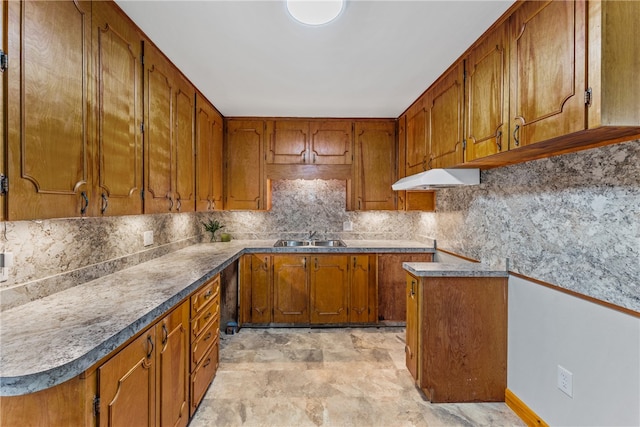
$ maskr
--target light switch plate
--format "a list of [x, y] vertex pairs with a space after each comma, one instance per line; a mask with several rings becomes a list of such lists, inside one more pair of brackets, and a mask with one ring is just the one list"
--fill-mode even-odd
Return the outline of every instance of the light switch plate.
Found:
[[344, 221], [343, 224], [343, 231], [353, 231], [353, 223], [350, 221]]
[[145, 231], [143, 234], [143, 241], [144, 246], [148, 246], [153, 245], [154, 241], [153, 231]]

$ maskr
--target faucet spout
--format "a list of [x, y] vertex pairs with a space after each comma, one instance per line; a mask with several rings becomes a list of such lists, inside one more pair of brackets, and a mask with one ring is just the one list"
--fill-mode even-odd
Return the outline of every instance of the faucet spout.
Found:
[[309, 231], [309, 235], [308, 240], [312, 240], [313, 238], [317, 233], [317, 231]]

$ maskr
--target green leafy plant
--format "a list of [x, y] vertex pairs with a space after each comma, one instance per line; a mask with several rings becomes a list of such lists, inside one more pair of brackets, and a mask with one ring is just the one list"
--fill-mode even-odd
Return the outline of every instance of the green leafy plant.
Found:
[[214, 219], [210, 219], [209, 221], [205, 222], [202, 223], [204, 227], [207, 232], [211, 233], [211, 237], [210, 241], [213, 242], [215, 241], [215, 235], [218, 230], [224, 228], [224, 224], [223, 226], [219, 221]]

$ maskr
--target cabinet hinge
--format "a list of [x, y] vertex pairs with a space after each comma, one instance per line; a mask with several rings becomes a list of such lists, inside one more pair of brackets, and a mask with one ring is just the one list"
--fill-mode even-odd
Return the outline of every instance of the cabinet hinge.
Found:
[[142, 133], [144, 133], [145, 129], [144, 122], [141, 122], [140, 127], [141, 134]]
[[0, 48], [0, 72], [3, 72], [7, 70], [8, 68], [8, 54], [7, 54], [2, 50]]
[[0, 174], [0, 195], [4, 195], [8, 193], [8, 178], [6, 175], [2, 174]]
[[588, 107], [590, 107], [592, 103], [592, 89], [590, 86], [585, 92], [585, 105]]
[[93, 405], [94, 416], [98, 416], [100, 412], [100, 397], [98, 396], [94, 396]]
[[466, 150], [467, 144], [467, 143], [466, 139], [463, 139], [462, 146], [463, 150]]

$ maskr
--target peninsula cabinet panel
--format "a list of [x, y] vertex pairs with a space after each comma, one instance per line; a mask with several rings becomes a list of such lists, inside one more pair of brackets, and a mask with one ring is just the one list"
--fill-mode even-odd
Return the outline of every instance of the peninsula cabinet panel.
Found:
[[196, 99], [196, 112], [195, 117], [196, 125], [195, 136], [196, 166], [196, 211], [205, 211], [221, 210], [223, 206], [222, 198], [223, 194], [223, 118], [215, 109], [201, 94], [197, 92]]
[[429, 130], [427, 134], [428, 145], [430, 153], [427, 169], [436, 168], [447, 168], [462, 163], [463, 159], [463, 102], [464, 80], [464, 63], [460, 61], [436, 82], [426, 93], [428, 122]]
[[273, 257], [273, 323], [309, 323], [310, 318], [309, 313], [309, 292], [308, 265], [310, 256], [290, 255], [278, 255]]
[[512, 139], [510, 149], [513, 149], [583, 130], [586, 126], [585, 112], [586, 64], [586, 20], [585, 1], [555, 1], [527, 1], [517, 8], [511, 18], [510, 51], [510, 87]]
[[433, 258], [433, 254], [429, 253], [407, 253], [403, 254], [382, 254], [378, 255], [377, 265], [378, 271], [378, 320], [390, 322], [406, 322], [406, 298], [405, 294], [406, 284], [406, 272], [402, 266], [402, 262], [431, 262]]
[[466, 67], [465, 111], [465, 133], [466, 147], [464, 151], [465, 161], [469, 161], [484, 157], [508, 150], [509, 132], [509, 74], [508, 51], [508, 21], [497, 27], [488, 34], [470, 51], [465, 60]]
[[226, 146], [225, 159], [226, 163], [225, 178], [225, 209], [232, 210], [264, 210], [269, 209], [264, 171], [263, 154], [266, 130], [266, 122], [259, 120], [250, 121], [238, 120], [227, 120], [226, 131]]
[[355, 149], [355, 175], [354, 180], [356, 188], [355, 193], [356, 202], [355, 207], [359, 210], [395, 210], [397, 197], [391, 186], [397, 180], [396, 169], [396, 144], [395, 121], [388, 121], [370, 122], [356, 122], [355, 127], [356, 140]]
[[142, 51], [142, 37], [135, 27], [111, 2], [92, 2], [93, 44], [96, 74], [95, 76], [97, 111], [97, 187], [93, 192], [93, 200], [100, 201], [99, 215], [143, 214], [142, 193], [142, 136], [141, 129], [143, 108], [141, 59]]
[[347, 323], [349, 319], [348, 313], [349, 299], [349, 283], [348, 258], [343, 255], [321, 255], [323, 256], [312, 256], [312, 265], [310, 271], [310, 320], [311, 324], [315, 324], [322, 323], [326, 324], [337, 323]]
[[406, 322], [405, 359], [407, 368], [414, 379], [419, 383], [420, 377], [418, 368], [419, 364], [418, 356], [419, 352], [419, 321], [420, 317], [419, 308], [419, 304], [420, 292], [418, 279], [407, 273], [406, 284], [406, 306], [407, 310], [406, 317]]
[[347, 165], [352, 164], [353, 142], [353, 123], [349, 120], [333, 120], [321, 120], [311, 121], [309, 125], [310, 135], [310, 144], [309, 148], [310, 156], [310, 163], [315, 164], [334, 164]]
[[91, 2], [54, 1], [13, 1], [7, 2], [8, 50], [11, 55], [11, 67], [7, 74], [7, 121], [8, 133], [7, 156], [9, 191], [7, 206], [9, 220], [67, 217], [75, 217], [88, 214], [91, 194], [91, 160], [90, 145], [91, 131], [90, 106], [91, 98], [89, 84], [91, 60]]

